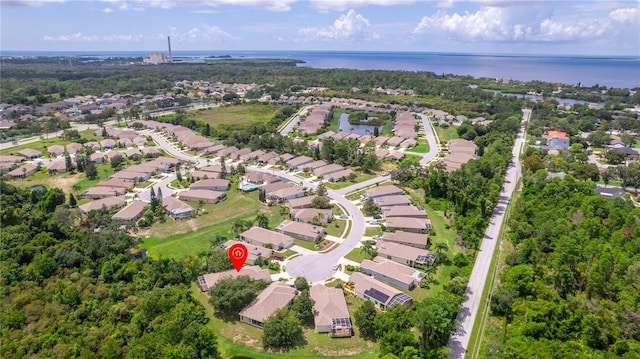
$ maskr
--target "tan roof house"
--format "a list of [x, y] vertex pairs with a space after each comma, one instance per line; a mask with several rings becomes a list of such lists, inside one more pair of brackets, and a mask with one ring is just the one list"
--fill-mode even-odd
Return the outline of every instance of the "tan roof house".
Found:
[[[273, 250], [259, 245], [246, 243], [241, 243], [245, 245], [248, 251], [248, 255], [245, 263], [251, 265], [255, 264], [256, 261], [261, 260], [265, 260], [269, 258], [273, 254]], [[234, 240], [230, 240], [225, 243], [221, 246], [225, 249], [227, 249], [233, 245], [240, 242]]]
[[359, 267], [368, 275], [370, 275], [377, 279], [407, 290], [412, 289], [419, 285], [421, 280], [425, 277], [425, 274], [411, 267], [410, 267], [378, 256], [372, 260], [364, 259]]
[[310, 292], [311, 298], [315, 301], [313, 309], [315, 328], [318, 333], [329, 333], [331, 337], [347, 337], [352, 335], [352, 324], [350, 318], [350, 314], [345, 300], [343, 290], [336, 288], [332, 288], [319, 284], [311, 287]]
[[323, 227], [306, 223], [290, 221], [291, 220], [285, 220], [277, 226], [276, 230], [279, 232], [289, 236], [295, 238], [311, 242], [314, 242], [320, 239], [325, 235], [325, 231]]
[[162, 199], [162, 205], [165, 210], [172, 218], [177, 219], [190, 218], [193, 214], [194, 208], [176, 198], [171, 196], [167, 196]]
[[427, 246], [429, 237], [427, 234], [416, 233], [400, 231], [399, 230], [394, 232], [384, 232], [381, 237], [382, 240], [386, 242], [391, 242], [405, 245], [417, 248], [423, 249]]
[[271, 246], [274, 250], [280, 251], [288, 248], [293, 245], [293, 240], [290, 236], [259, 227], [253, 227], [248, 230], [239, 234], [239, 239], [247, 243], [259, 245], [265, 247]]
[[379, 281], [369, 276], [359, 272], [355, 272], [349, 277], [349, 282], [353, 284], [354, 291], [359, 298], [371, 301], [378, 307], [383, 310], [385, 310], [397, 304], [401, 305], [407, 308], [411, 305], [413, 299], [401, 291]]
[[332, 209], [302, 208], [297, 209], [292, 209], [290, 212], [291, 217], [298, 222], [312, 223], [321, 224], [326, 224], [333, 218]]
[[418, 264], [424, 265], [427, 264], [432, 264], [435, 260], [435, 254], [425, 249], [420, 249], [397, 243], [388, 242], [380, 240], [376, 244], [376, 248], [378, 256], [403, 264], [411, 266]]
[[226, 193], [222, 192], [204, 189], [188, 189], [190, 190], [180, 192], [179, 197], [182, 200], [196, 202], [202, 201], [205, 203], [211, 203], [215, 204], [226, 199]]
[[113, 209], [123, 207], [126, 203], [125, 198], [121, 196], [119, 197], [109, 197], [100, 199], [83, 204], [78, 207], [81, 213], [86, 214], [93, 210], [100, 210], [105, 209], [109, 211]]
[[47, 148], [48, 155], [52, 157], [56, 157], [64, 154], [65, 148], [64, 146], [60, 145], [52, 145]]
[[329, 164], [329, 165], [317, 168], [313, 171], [313, 174], [318, 177], [322, 177], [328, 174], [335, 172], [342, 171], [345, 169], [343, 166], [336, 164]]
[[428, 218], [426, 212], [422, 209], [411, 205], [409, 206], [391, 206], [382, 208], [382, 213], [386, 218], [391, 217], [405, 217], [424, 218], [424, 219]]
[[254, 280], [262, 280], [268, 283], [271, 283], [271, 277], [269, 271], [266, 269], [262, 269], [258, 266], [243, 266], [239, 272], [234, 269], [215, 273], [206, 274], [198, 277], [198, 284], [201, 291], [205, 292], [214, 287], [221, 279], [235, 278], [242, 276], [247, 276]]
[[27, 163], [28, 164], [26, 164], [11, 171], [7, 173], [10, 176], [14, 179], [21, 179], [31, 175], [37, 172], [38, 167], [36, 165]]
[[111, 217], [114, 220], [119, 220], [124, 221], [135, 222], [142, 218], [145, 209], [149, 204], [145, 202], [140, 200], [134, 200], [125, 207]]
[[374, 198], [374, 202], [380, 207], [382, 208], [390, 206], [409, 206], [413, 204], [410, 197], [406, 195], [390, 195], [392, 196], [387, 196]]
[[374, 187], [366, 191], [366, 197], [373, 198], [373, 199], [386, 196], [397, 195], [403, 195], [404, 191], [394, 185], [386, 185]]
[[126, 191], [124, 188], [110, 187], [92, 187], [82, 192], [81, 197], [82, 198], [101, 199], [99, 198], [114, 197], [124, 195]]
[[241, 321], [259, 328], [262, 328], [264, 321], [272, 315], [276, 310], [290, 306], [297, 293], [297, 290], [281, 282], [272, 282], [265, 290], [259, 294], [257, 298], [246, 307], [239, 313]]
[[409, 232], [418, 233], [422, 233], [425, 231], [431, 230], [432, 227], [429, 219], [422, 218], [406, 217], [390, 217], [386, 219], [385, 224], [386, 228], [393, 231], [396, 230], [403, 230]]
[[203, 189], [201, 190], [220, 191], [225, 191], [229, 189], [229, 181], [224, 179], [204, 179], [193, 183], [188, 187], [192, 190]]
[[17, 151], [19, 155], [25, 158], [30, 159], [35, 159], [41, 157], [42, 157], [42, 152], [34, 149], [28, 148]]
[[312, 207], [312, 203], [315, 198], [317, 198], [317, 195], [309, 195], [311, 196], [307, 196], [291, 199], [287, 201], [286, 200], [286, 204], [291, 210], [296, 209], [306, 208], [310, 208]]

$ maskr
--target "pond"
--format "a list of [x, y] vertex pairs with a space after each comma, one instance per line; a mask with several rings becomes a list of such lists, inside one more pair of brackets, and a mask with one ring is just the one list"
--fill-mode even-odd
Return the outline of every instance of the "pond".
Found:
[[[343, 131], [349, 133], [354, 133], [360, 135], [374, 135], [374, 128], [377, 126], [371, 125], [353, 125], [348, 122], [349, 114], [347, 113], [342, 113], [339, 119], [339, 131]], [[379, 133], [382, 133], [383, 127], [385, 126], [378, 126]]]

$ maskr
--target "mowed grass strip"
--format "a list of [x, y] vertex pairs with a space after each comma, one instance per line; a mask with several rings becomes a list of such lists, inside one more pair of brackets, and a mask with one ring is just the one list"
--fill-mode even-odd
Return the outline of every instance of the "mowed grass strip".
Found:
[[212, 125], [233, 125], [257, 123], [263, 123], [268, 121], [273, 117], [277, 110], [276, 106], [267, 104], [252, 103], [246, 104], [215, 107], [205, 110], [201, 110], [194, 113], [193, 117], [204, 121]]

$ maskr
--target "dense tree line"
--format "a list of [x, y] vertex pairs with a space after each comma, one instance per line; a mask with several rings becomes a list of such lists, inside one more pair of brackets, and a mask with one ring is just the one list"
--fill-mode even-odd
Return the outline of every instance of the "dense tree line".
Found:
[[65, 196], [61, 190], [36, 191], [22, 190], [0, 181], [0, 216], [2, 224], [2, 240], [0, 244], [0, 257], [2, 268], [0, 292], [2, 345], [0, 345], [0, 356], [7, 358], [37, 357], [60, 358], [80, 357], [89, 358], [153, 358], [170, 357], [193, 358], [218, 358], [215, 333], [206, 326], [208, 320], [203, 307], [191, 295], [188, 285], [201, 270], [200, 261], [193, 258], [177, 261], [169, 259], [136, 259], [129, 251], [135, 244], [135, 240], [112, 225], [108, 213], [93, 211], [88, 218], [79, 217], [76, 209], [66, 207]]
[[502, 274], [499, 287], [494, 293], [491, 305], [493, 314], [504, 318], [501, 340], [493, 340], [487, 349], [490, 356], [500, 358], [605, 358], [610, 357], [637, 358], [640, 354], [640, 211], [631, 202], [620, 199], [610, 200], [596, 194], [591, 183], [577, 180], [570, 176], [560, 179], [546, 179], [544, 171], [526, 177], [522, 197], [516, 203], [510, 219], [508, 237], [515, 249], [506, 259], [508, 266]]

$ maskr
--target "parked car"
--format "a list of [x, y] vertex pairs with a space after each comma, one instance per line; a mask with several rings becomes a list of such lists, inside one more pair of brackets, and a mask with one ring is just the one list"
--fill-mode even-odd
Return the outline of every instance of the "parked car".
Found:
[[378, 214], [374, 214], [372, 218], [376, 220], [382, 219], [382, 216]]

